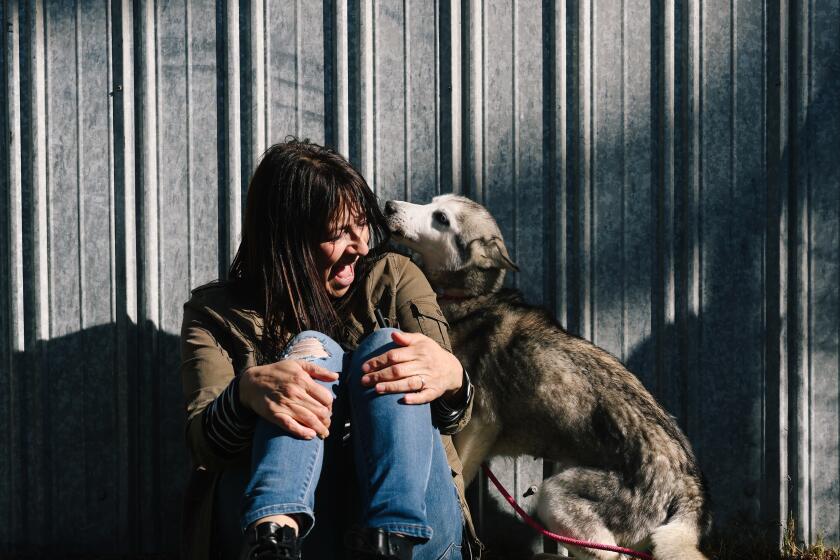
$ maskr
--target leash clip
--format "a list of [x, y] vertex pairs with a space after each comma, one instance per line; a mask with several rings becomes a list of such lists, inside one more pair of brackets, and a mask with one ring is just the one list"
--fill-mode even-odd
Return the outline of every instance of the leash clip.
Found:
[[379, 308], [375, 308], [374, 311], [375, 318], [379, 328], [389, 328], [391, 325], [389, 319], [384, 317], [384, 316]]

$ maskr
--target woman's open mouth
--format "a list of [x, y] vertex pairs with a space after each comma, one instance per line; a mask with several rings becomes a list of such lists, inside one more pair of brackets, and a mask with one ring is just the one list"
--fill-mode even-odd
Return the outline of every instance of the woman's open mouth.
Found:
[[336, 282], [338, 284], [343, 287], [349, 287], [353, 282], [355, 275], [354, 271], [355, 265], [355, 261], [351, 263], [341, 264], [336, 264], [333, 268], [333, 272], [332, 276]]

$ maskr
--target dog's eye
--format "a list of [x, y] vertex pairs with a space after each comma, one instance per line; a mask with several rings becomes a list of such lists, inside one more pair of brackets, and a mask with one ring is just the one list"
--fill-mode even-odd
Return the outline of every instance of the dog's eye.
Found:
[[433, 219], [438, 223], [444, 226], [449, 226], [449, 220], [447, 216], [444, 212], [440, 211], [433, 212]]

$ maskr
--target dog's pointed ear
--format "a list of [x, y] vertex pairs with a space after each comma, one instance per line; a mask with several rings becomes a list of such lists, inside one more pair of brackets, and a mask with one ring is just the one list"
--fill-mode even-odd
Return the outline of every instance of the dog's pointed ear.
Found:
[[472, 260], [478, 268], [485, 269], [502, 268], [518, 272], [519, 268], [510, 257], [502, 239], [497, 237], [487, 239], [482, 239], [473, 244], [472, 251]]

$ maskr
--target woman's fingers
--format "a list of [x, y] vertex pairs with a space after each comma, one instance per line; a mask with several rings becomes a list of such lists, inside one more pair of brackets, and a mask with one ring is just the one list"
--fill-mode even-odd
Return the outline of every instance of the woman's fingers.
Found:
[[392, 340], [400, 346], [408, 346], [426, 340], [431, 340], [421, 333], [415, 333], [400, 331], [394, 331], [392, 334]]
[[312, 399], [308, 401], [300, 399], [292, 400], [286, 398], [280, 401], [272, 400], [267, 405], [268, 419], [273, 421], [294, 435], [310, 439], [318, 435], [326, 438], [331, 421], [330, 414], [327, 408], [317, 403]]
[[314, 379], [328, 382], [332, 382], [338, 380], [338, 373], [329, 370], [319, 365], [303, 360], [296, 360], [297, 364]]
[[378, 356], [371, 358], [362, 365], [362, 372], [367, 373], [377, 371], [395, 364], [410, 361], [416, 358], [416, 354], [415, 349], [409, 348], [394, 348]]
[[305, 439], [311, 439], [317, 436], [317, 433], [313, 430], [302, 425], [294, 419], [290, 413], [286, 412], [275, 412], [272, 417], [274, 422], [292, 435]]
[[[328, 427], [331, 420], [331, 413], [332, 415], [331, 404], [327, 406], [319, 402], [307, 393], [304, 388], [291, 390], [291, 394], [287, 395], [288, 402], [294, 403], [304, 407], [309, 410], [325, 423]], [[285, 401], [281, 398], [274, 401], [279, 405], [283, 405]]]
[[417, 362], [402, 362], [365, 375], [361, 379], [362, 386], [371, 386], [381, 382], [393, 381], [410, 377], [418, 374], [421, 367]]
[[329, 435], [328, 427], [317, 415], [301, 404], [289, 402], [284, 405], [292, 414], [292, 418], [301, 425], [315, 431], [320, 437], [325, 438]]
[[309, 396], [321, 404], [330, 408], [331, 410], [334, 397], [331, 390], [315, 382], [310, 378], [301, 378], [299, 381], [299, 386], [303, 388]]
[[423, 404], [431, 402], [440, 397], [442, 393], [437, 390], [429, 388], [422, 391], [406, 393], [403, 399], [403, 403], [412, 405]]
[[413, 375], [394, 381], [377, 383], [375, 387], [376, 392], [381, 394], [392, 393], [413, 393], [430, 391], [439, 395], [443, 392], [437, 386], [434, 380], [429, 375]]

